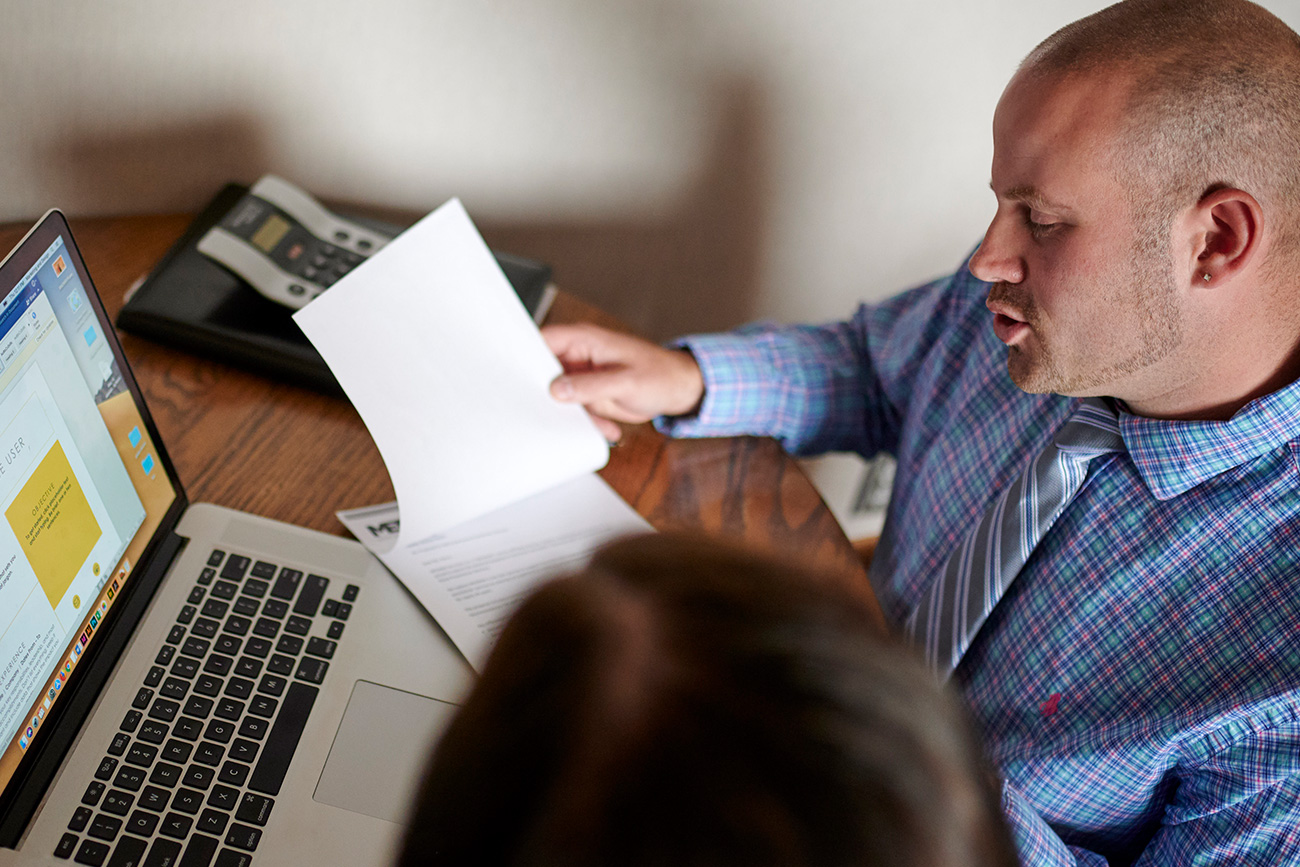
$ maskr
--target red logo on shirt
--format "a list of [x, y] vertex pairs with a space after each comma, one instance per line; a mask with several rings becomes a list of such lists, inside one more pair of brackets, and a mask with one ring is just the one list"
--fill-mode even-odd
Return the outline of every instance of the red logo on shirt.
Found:
[[1055, 693], [1050, 696], [1048, 700], [1044, 702], [1040, 705], [1040, 711], [1045, 718], [1049, 718], [1057, 712], [1060, 701], [1062, 697], [1060, 693]]

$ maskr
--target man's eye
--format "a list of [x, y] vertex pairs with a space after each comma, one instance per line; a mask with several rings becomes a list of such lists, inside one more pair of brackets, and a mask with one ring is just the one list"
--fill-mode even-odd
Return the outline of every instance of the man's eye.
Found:
[[1031, 210], [1026, 212], [1024, 218], [1025, 224], [1031, 235], [1036, 238], [1044, 237], [1048, 235], [1058, 228], [1062, 224], [1052, 220]]

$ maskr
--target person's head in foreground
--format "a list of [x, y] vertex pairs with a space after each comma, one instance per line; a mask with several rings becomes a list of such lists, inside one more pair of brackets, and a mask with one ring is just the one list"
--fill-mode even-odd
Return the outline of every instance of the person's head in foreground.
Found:
[[871, 606], [844, 581], [708, 541], [660, 534], [623, 540], [600, 551], [586, 570], [543, 587], [522, 606], [504, 630], [477, 684], [437, 748], [411, 819], [401, 865], [891, 865], [1014, 865], [1016, 857], [1000, 817], [998, 797], [961, 709], [913, 654], [883, 637]]

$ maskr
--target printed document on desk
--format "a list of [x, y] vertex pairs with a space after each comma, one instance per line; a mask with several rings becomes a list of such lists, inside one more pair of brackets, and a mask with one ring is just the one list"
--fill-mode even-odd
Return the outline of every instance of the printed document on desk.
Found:
[[442, 533], [395, 547], [384, 544], [396, 533], [399, 520], [397, 502], [338, 512], [339, 519], [396, 574], [430, 613], [477, 671], [506, 621], [522, 599], [544, 580], [582, 568], [596, 547], [616, 537], [652, 530], [600, 477], [592, 472]]
[[519, 600], [544, 579], [580, 568], [596, 547], [615, 536], [651, 529], [594, 471], [608, 460], [608, 445], [582, 408], [552, 400], [548, 385], [562, 370], [458, 201], [452, 200], [407, 230], [294, 315], [358, 410], [385, 461], [397, 496], [396, 503], [339, 513], [340, 519], [423, 603], [474, 667], [480, 666], [498, 631]]

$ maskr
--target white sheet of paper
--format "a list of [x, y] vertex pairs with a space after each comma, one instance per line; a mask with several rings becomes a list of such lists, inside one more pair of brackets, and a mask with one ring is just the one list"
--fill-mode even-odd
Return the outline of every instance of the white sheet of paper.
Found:
[[476, 670], [480, 670], [497, 635], [522, 599], [545, 580], [581, 569], [598, 546], [619, 536], [653, 531], [649, 524], [627, 505], [600, 477], [592, 472], [440, 534], [396, 546], [387, 545], [399, 524], [397, 502], [337, 512], [351, 533], [376, 554], [426, 608]]
[[293, 317], [316, 347], [364, 420], [385, 462], [403, 510], [399, 543], [425, 538], [603, 466], [608, 460], [608, 445], [580, 406], [559, 404], [549, 396], [548, 386], [562, 370], [459, 202], [454, 198], [409, 228]]

